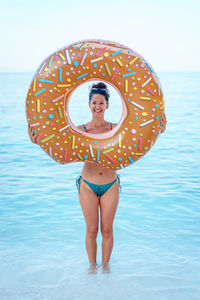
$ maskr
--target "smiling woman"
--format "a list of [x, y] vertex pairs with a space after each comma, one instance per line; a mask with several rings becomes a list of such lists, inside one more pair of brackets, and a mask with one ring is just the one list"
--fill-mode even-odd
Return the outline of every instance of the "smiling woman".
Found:
[[[120, 178], [116, 171], [131, 164], [142, 156], [151, 148], [160, 132], [160, 126], [164, 112], [164, 101], [159, 82], [153, 70], [147, 62], [142, 59], [139, 55], [125, 46], [107, 41], [93, 41], [78, 42], [56, 52], [41, 64], [33, 81], [27, 97], [27, 115], [32, 127], [37, 128], [39, 135], [36, 143], [41, 143], [44, 150], [49, 152], [50, 156], [61, 163], [77, 161], [84, 161], [82, 172], [76, 179], [80, 203], [86, 221], [86, 247], [89, 260], [91, 264], [91, 272], [95, 272], [96, 266], [97, 245], [96, 241], [99, 223], [99, 205], [101, 214], [101, 231], [103, 239], [102, 246], [102, 264], [105, 271], [109, 271], [108, 264], [112, 251], [114, 239], [113, 234], [113, 224], [119, 200], [120, 187]], [[89, 108], [93, 118], [87, 124], [82, 124], [77, 127], [73, 124], [69, 114], [69, 100], [76, 87], [80, 85], [79, 80], [90, 80], [98, 79], [102, 81], [92, 85], [89, 95]], [[114, 124], [105, 120], [104, 115], [109, 106], [109, 99], [110, 95], [106, 84], [108, 81], [120, 94], [122, 102], [122, 115], [120, 121]], [[99, 65], [99, 72], [96, 76], [97, 61]], [[68, 66], [73, 63], [74, 67]], [[46, 117], [42, 122], [44, 114]]]
[[[117, 125], [122, 117], [122, 101], [119, 93], [112, 85], [107, 82], [103, 81], [94, 80], [92, 81], [88, 81], [84, 83], [77, 87], [71, 95], [66, 103], [66, 111], [65, 113], [70, 122], [70, 125], [75, 131], [80, 133], [85, 136], [94, 136], [94, 138], [98, 138], [102, 136], [102, 134], [108, 135], [112, 135], [114, 130], [113, 127], [117, 128], [113, 125]], [[112, 126], [113, 131], [110, 131], [102, 133], [98, 133], [94, 134], [90, 129], [90, 123], [93, 117], [94, 111], [96, 115], [102, 115], [102, 112], [96, 111], [91, 110], [91, 106], [98, 104], [100, 108], [103, 102], [107, 104], [107, 108], [105, 107], [104, 113], [104, 117], [107, 123], [108, 124], [112, 123]], [[103, 88], [104, 96], [99, 88], [98, 90], [102, 93], [97, 95], [97, 88], [95, 88], [96, 84], [99, 87], [106, 88], [106, 91], [108, 94], [107, 98], [104, 97], [105, 91]], [[95, 97], [104, 99], [98, 103], [96, 103]]]
[[110, 122], [104, 120], [104, 115], [105, 111], [109, 108], [109, 98], [110, 96], [107, 87], [104, 83], [101, 82], [97, 84], [93, 84], [90, 91], [89, 96], [89, 107], [92, 114], [92, 120], [86, 124], [80, 125], [79, 124], [78, 128], [85, 131], [86, 132], [90, 133], [94, 132], [94, 128], [96, 134], [101, 133], [107, 132], [109, 128], [110, 129], [112, 130], [115, 126], [116, 127], [117, 123], [113, 124]]
[[[102, 264], [104, 271], [108, 272], [109, 270], [108, 266], [113, 246], [113, 223], [119, 199], [120, 177], [116, 172], [109, 169], [106, 169], [95, 163], [85, 162], [81, 175], [76, 178], [76, 182], [79, 193], [79, 200], [85, 219], [87, 229], [86, 240], [86, 247], [89, 260], [91, 264], [90, 272], [96, 272], [96, 258], [97, 246], [96, 239], [98, 231], [99, 216], [98, 209], [100, 204], [101, 214], [101, 230], [103, 239], [102, 248]], [[89, 96], [89, 107], [92, 114], [92, 120], [86, 124], [80, 125], [78, 127], [79, 129], [89, 133], [100, 134], [110, 131], [117, 125], [107, 121], [104, 118], [105, 111], [109, 108], [109, 97], [110, 97], [108, 89], [105, 83], [100, 82], [91, 86]]]

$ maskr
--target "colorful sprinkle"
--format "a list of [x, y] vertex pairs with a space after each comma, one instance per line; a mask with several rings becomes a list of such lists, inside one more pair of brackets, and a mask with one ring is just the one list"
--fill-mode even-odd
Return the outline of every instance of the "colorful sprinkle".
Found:
[[146, 66], [149, 68], [152, 73], [154, 73], [153, 69], [151, 68], [147, 62], [145, 62]]
[[74, 149], [75, 145], [75, 136], [73, 134], [72, 143], [72, 149]]
[[109, 148], [111, 149], [108, 149], [104, 151], [103, 150], [103, 154], [105, 154], [114, 150], [114, 148]]
[[120, 51], [117, 51], [113, 53], [112, 52], [112, 56], [114, 56], [121, 53], [122, 52], [124, 51], [122, 50], [118, 50]]
[[133, 101], [131, 101], [132, 104], [139, 108], [143, 110], [144, 108], [144, 107], [138, 104]]
[[51, 139], [56, 135], [54, 134], [52, 134], [52, 135], [42, 140], [41, 139], [41, 143], [43, 143]]
[[76, 68], [79, 64], [78, 61], [74, 61], [74, 65]]
[[123, 74], [122, 77], [124, 77], [131, 76], [136, 74], [136, 72], [132, 72], [132, 73]]
[[64, 117], [62, 116], [62, 112], [60, 107], [58, 107], [58, 110], [60, 118]]
[[104, 48], [97, 52], [96, 55], [97, 56], [103, 52], [108, 48], [106, 47], [104, 47]]
[[51, 66], [52, 62], [54, 56], [53, 55], [50, 59], [48, 66], [49, 68]]
[[59, 80], [62, 84], [62, 68], [59, 68]]
[[70, 126], [68, 125], [64, 127], [60, 129], [59, 128], [59, 132], [61, 132]]
[[36, 84], [36, 79], [34, 79], [33, 88], [34, 93], [35, 92]]
[[100, 150], [98, 148], [97, 153], [97, 160], [99, 163], [100, 157]]
[[49, 153], [52, 158], [52, 149], [53, 148], [49, 147]]
[[61, 95], [61, 96], [53, 100], [52, 99], [52, 103], [54, 103], [59, 100], [63, 98], [64, 96], [65, 95]]
[[67, 159], [67, 154], [68, 150], [66, 149], [65, 148], [64, 157], [65, 162]]
[[129, 159], [131, 163], [135, 163], [134, 162], [131, 157], [128, 157], [128, 159]]
[[32, 127], [39, 126], [41, 124], [39, 123], [34, 123], [36, 124], [31, 124], [30, 127]]
[[49, 80], [41, 79], [37, 80], [40, 82], [41, 82], [53, 84], [54, 82]]
[[68, 49], [65, 50], [67, 51], [65, 51], [68, 64], [71, 64], [71, 61]]
[[41, 100], [37, 99], [37, 112], [40, 112], [40, 101]]
[[39, 142], [42, 136], [41, 132], [38, 137], [37, 142]]
[[93, 150], [91, 145], [89, 145], [90, 153], [92, 157], [94, 157]]
[[116, 164], [117, 162], [110, 157], [109, 155], [105, 155], [105, 157], [107, 157], [112, 163]]
[[84, 42], [80, 48], [81, 51], [82, 49], [86, 44], [88, 42]]
[[138, 59], [138, 56], [136, 56], [129, 64], [131, 65], [133, 63]]
[[155, 94], [149, 87], [148, 90], [152, 95], [156, 95]]
[[80, 64], [82, 66], [84, 62], [87, 55], [87, 54], [86, 52], [83, 56], [82, 60]]
[[121, 148], [121, 134], [118, 135], [119, 139], [119, 148]]
[[141, 100], [151, 100], [151, 98], [149, 97], [140, 97]]
[[125, 92], [128, 92], [128, 80], [125, 80]]
[[103, 58], [104, 57], [99, 57], [99, 58], [91, 60], [90, 61], [91, 63], [102, 60]]
[[83, 159], [79, 153], [77, 155], [82, 161]]
[[153, 122], [153, 119], [152, 119], [147, 122], [140, 124], [140, 128], [141, 127], [145, 126]]
[[118, 73], [119, 72], [118, 68], [111, 79], [111, 80], [115, 80], [114, 79]]
[[151, 82], [152, 77], [150, 77], [141, 87], [143, 88], [150, 80]]
[[88, 73], [86, 73], [76, 78], [77, 80], [82, 78], [88, 75]]
[[142, 148], [142, 138], [140, 138], [139, 141], [139, 150], [143, 149]]
[[111, 76], [111, 74], [107, 63], [105, 63], [105, 67], [109, 76]]
[[65, 61], [65, 58], [62, 53], [59, 53], [59, 56], [63, 59], [61, 60]]
[[120, 66], [121, 68], [123, 66], [122, 62], [117, 58], [116, 60]]
[[34, 94], [34, 98], [35, 97], [42, 93], [47, 89], [45, 88], [42, 89], [36, 93]]

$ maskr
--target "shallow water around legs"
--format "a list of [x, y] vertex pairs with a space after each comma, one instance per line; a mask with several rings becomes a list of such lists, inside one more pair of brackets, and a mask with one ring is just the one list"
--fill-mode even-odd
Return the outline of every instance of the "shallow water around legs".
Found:
[[101, 245], [102, 239], [99, 231], [97, 241], [97, 262], [100, 266], [95, 274], [88, 274], [89, 265], [85, 245], [85, 223], [79, 203], [75, 179], [81, 173], [82, 163], [60, 165], [55, 162], [38, 147], [29, 141], [25, 111], [25, 99], [32, 74], [0, 74], [0, 137], [1, 141], [0, 146], [0, 300], [32, 300], [95, 299], [182, 300], [200, 300], [200, 166], [199, 151], [200, 147], [199, 96], [200, 73], [158, 73], [164, 91], [166, 103], [167, 127], [166, 132], [160, 136], [151, 150], [140, 160], [131, 166], [120, 171], [122, 190], [114, 224], [114, 246], [109, 266], [110, 273], [103, 272], [101, 265]]

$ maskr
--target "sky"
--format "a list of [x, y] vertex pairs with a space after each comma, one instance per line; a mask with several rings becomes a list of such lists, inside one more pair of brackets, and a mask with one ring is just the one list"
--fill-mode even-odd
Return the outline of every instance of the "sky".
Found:
[[126, 45], [135, 51], [147, 60], [156, 72], [173, 72], [200, 71], [200, 61], [199, 57], [200, 49], [200, 40], [199, 36], [200, 28], [200, 0], [137, 0], [103, 0], [99, 1], [91, 0], [59, 0], [55, 1], [49, 0], [8, 0], [6, 1], [1, 1], [0, 10], [0, 35], [1, 39], [0, 56], [0, 72], [35, 72], [37, 68], [44, 59], [52, 53], [68, 44], [84, 39], [103, 39], [120, 43]]

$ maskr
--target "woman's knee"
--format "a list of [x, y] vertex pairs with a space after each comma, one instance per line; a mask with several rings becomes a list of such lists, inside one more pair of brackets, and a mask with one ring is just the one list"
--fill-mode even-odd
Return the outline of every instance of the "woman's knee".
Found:
[[103, 238], [110, 238], [113, 234], [113, 226], [109, 225], [104, 225], [101, 227], [101, 231]]
[[96, 239], [97, 238], [98, 230], [98, 226], [94, 225], [89, 225], [91, 226], [87, 226], [87, 236], [91, 239]]

